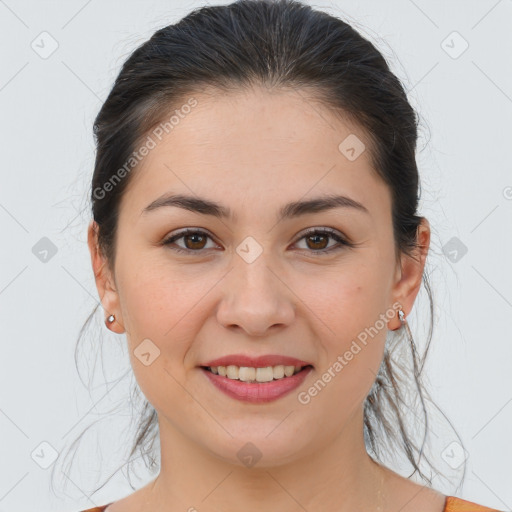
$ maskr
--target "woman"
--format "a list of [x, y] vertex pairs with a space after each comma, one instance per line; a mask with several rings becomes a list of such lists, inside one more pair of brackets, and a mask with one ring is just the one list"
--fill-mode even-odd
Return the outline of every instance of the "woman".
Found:
[[[406, 321], [421, 286], [430, 239], [429, 221], [417, 214], [419, 177], [415, 159], [418, 122], [400, 83], [376, 48], [341, 20], [292, 0], [271, 2], [243, 0], [230, 5], [204, 8], [157, 32], [128, 58], [94, 124], [98, 150], [92, 186], [93, 218], [87, 234], [92, 263], [108, 329], [126, 335], [135, 379], [153, 409], [146, 426], [158, 424], [162, 464], [158, 477], [126, 498], [92, 510], [111, 512], [191, 510], [370, 511], [432, 512], [493, 510], [420, 485], [377, 462], [379, 425], [389, 440], [395, 434], [385, 414], [400, 418], [401, 381], [393, 376], [392, 344], [414, 344]], [[414, 469], [421, 473], [414, 454], [419, 451], [405, 430], [397, 428]], [[420, 371], [414, 351], [414, 367], [408, 370], [419, 384]]]

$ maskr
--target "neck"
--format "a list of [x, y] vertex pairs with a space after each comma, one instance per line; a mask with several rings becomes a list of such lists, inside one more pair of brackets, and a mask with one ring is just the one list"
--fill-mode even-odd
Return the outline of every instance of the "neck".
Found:
[[[282, 512], [295, 512], [299, 509], [344, 512], [356, 510], [381, 510], [383, 498], [380, 493], [385, 470], [370, 458], [365, 448], [363, 432], [363, 414], [361, 408], [354, 413], [334, 439], [315, 440], [315, 448], [308, 451], [307, 446], [298, 450], [290, 450], [288, 460], [265, 461], [265, 453], [253, 467], [246, 467], [237, 460], [238, 464], [222, 458], [205, 447], [185, 436], [164, 418], [159, 417], [161, 452], [161, 470], [159, 475], [147, 488], [146, 504], [151, 505], [147, 510], [159, 511], [184, 510], [210, 512], [221, 510], [225, 512], [245, 511], [278, 510]], [[232, 438], [231, 443], [234, 455], [246, 442]]]

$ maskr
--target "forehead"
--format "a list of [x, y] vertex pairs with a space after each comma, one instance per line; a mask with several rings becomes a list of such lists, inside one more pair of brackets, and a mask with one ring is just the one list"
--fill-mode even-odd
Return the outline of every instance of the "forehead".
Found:
[[[169, 191], [185, 193], [210, 198], [223, 203], [229, 202], [234, 215], [248, 213], [247, 206], [263, 202], [282, 203], [309, 195], [316, 196], [326, 193], [343, 193], [364, 204], [375, 216], [390, 210], [390, 191], [371, 167], [370, 140], [360, 127], [332, 114], [328, 109], [302, 91], [292, 89], [272, 91], [261, 88], [225, 93], [217, 91], [200, 92], [184, 98], [183, 105], [192, 97], [196, 105], [188, 110], [159, 139], [150, 133], [156, 144], [136, 167], [122, 204], [138, 215], [148, 202]], [[164, 118], [165, 122], [180, 105], [174, 105], [172, 113]], [[355, 147], [356, 153], [348, 151]]]

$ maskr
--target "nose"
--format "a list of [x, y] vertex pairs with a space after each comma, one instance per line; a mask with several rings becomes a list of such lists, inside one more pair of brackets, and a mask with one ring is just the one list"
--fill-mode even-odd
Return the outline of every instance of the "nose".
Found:
[[241, 258], [234, 258], [234, 267], [224, 281], [223, 295], [217, 310], [217, 319], [220, 324], [229, 329], [237, 329], [245, 331], [248, 335], [261, 337], [269, 334], [269, 331], [290, 326], [295, 316], [294, 295], [287, 283], [282, 272], [271, 267], [262, 253], [255, 262], [248, 263]]

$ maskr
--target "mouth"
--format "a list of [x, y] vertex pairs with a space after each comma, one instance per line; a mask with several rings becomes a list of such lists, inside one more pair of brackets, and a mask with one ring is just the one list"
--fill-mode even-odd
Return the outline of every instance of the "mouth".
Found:
[[284, 365], [280, 365], [261, 367], [240, 367], [235, 365], [221, 366], [201, 366], [202, 369], [219, 376], [224, 377], [230, 380], [241, 381], [250, 384], [262, 384], [274, 381], [283, 380], [290, 378], [300, 373], [313, 368], [313, 366], [309, 364], [304, 366]]
[[254, 404], [265, 404], [286, 396], [304, 383], [313, 368], [311, 363], [303, 366], [281, 365], [262, 367], [239, 367], [234, 365], [222, 366], [200, 366], [199, 368], [208, 381], [217, 389], [233, 399]]

